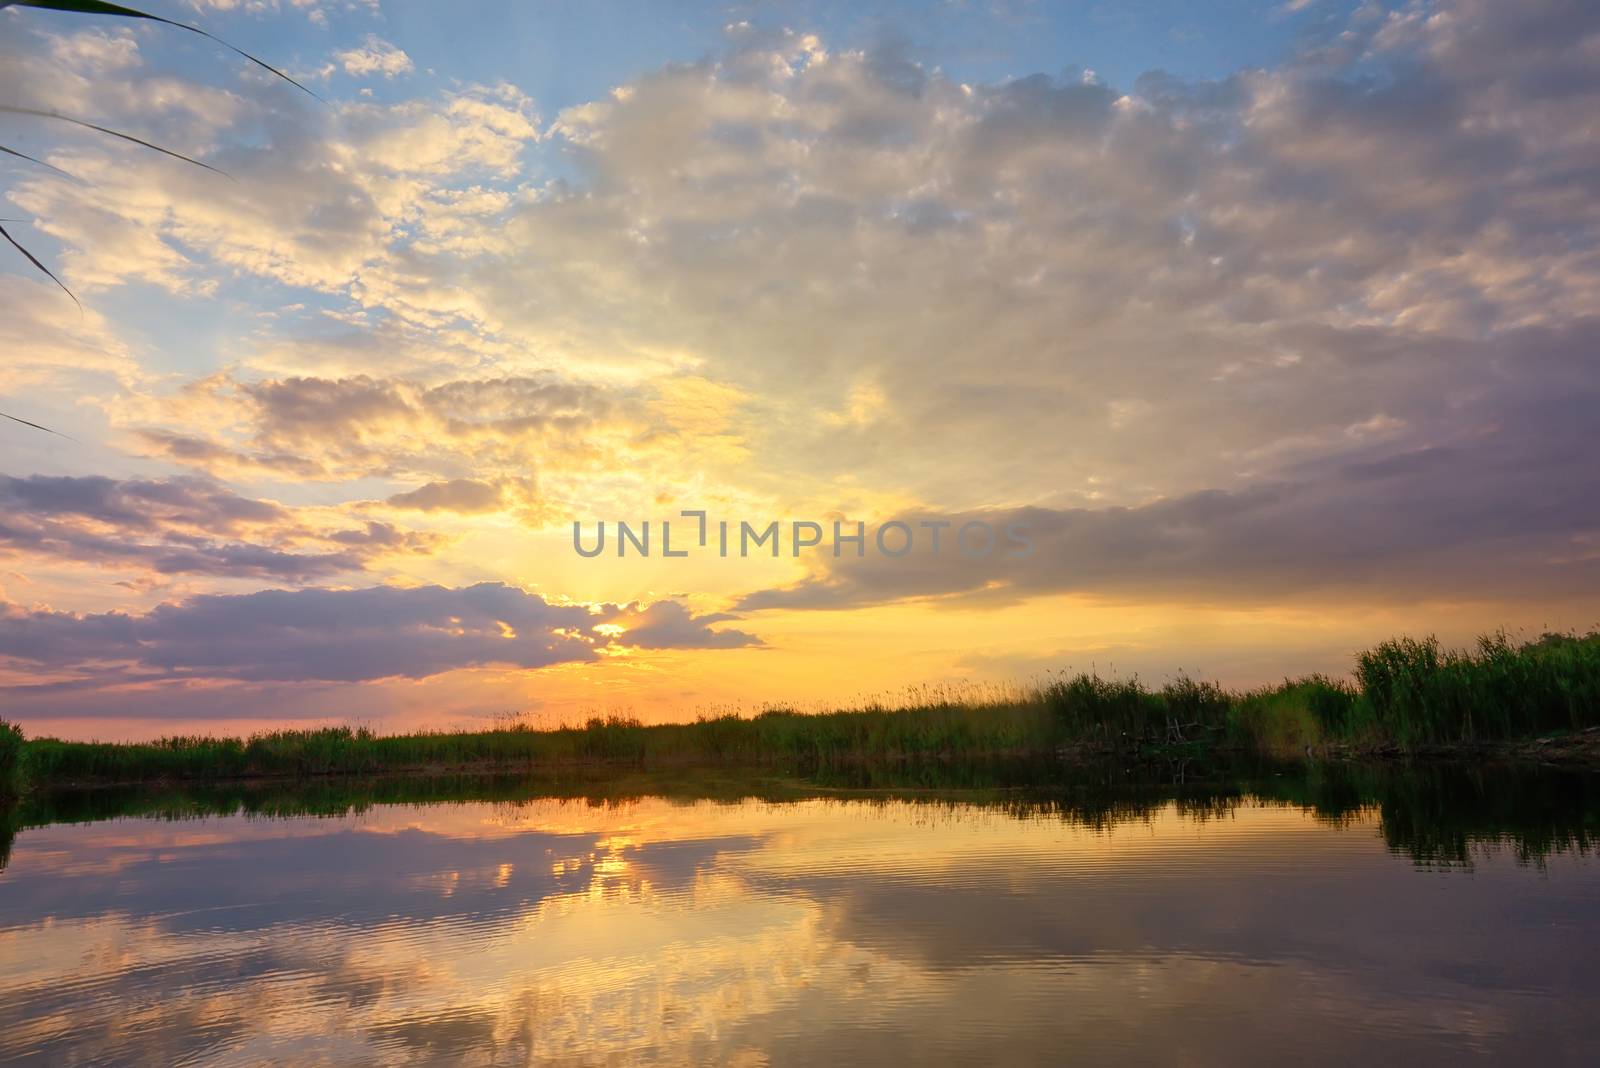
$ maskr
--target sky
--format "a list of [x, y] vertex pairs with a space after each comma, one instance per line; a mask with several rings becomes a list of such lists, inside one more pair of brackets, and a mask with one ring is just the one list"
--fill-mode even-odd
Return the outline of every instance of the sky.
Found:
[[[1183, 671], [1246, 687], [1316, 670], [1343, 675], [1359, 649], [1402, 632], [1462, 643], [1485, 631], [1589, 630], [1600, 617], [1600, 373], [1600, 7], [1575, 0], [1397, 2], [449, 5], [378, 0], [151, 0], [151, 12], [198, 25], [291, 74], [306, 93], [203, 38], [164, 25], [0, 9], [0, 104], [0, 144], [50, 165], [0, 156], [2, 224], [70, 288], [76, 302], [9, 247], [0, 248], [0, 411], [60, 432], [0, 424], [0, 712], [32, 734], [112, 738], [348, 722], [386, 731], [631, 714], [651, 722], [769, 706], [826, 708], [937, 685], [980, 692], [1076, 669], [1162, 680]], [[926, 535], [940, 524], [1024, 532], [1028, 552], [934, 553]], [[780, 556], [715, 552], [717, 521], [783, 524]], [[27, 110], [91, 121], [203, 162], [210, 170]], [[654, 527], [651, 555], [616, 556], [617, 521]], [[898, 556], [872, 542], [882, 529], [923, 534]], [[605, 522], [613, 541], [592, 559], [573, 544]], [[815, 523], [823, 544], [791, 552], [794, 524]], [[699, 548], [687, 510], [707, 513], [711, 548]], [[832, 541], [864, 522], [870, 552]], [[688, 556], [661, 555], [664, 521]]]

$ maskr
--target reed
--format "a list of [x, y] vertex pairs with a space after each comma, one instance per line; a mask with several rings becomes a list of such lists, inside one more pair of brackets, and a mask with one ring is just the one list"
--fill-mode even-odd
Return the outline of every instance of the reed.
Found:
[[13, 796], [20, 792], [23, 784], [22, 760], [25, 748], [23, 733], [19, 728], [0, 719], [0, 799]]
[[1474, 650], [1446, 650], [1434, 638], [1389, 640], [1359, 655], [1351, 681], [1312, 675], [1241, 693], [1183, 675], [1154, 690], [1135, 678], [1107, 678], [1094, 673], [1058, 677], [1033, 688], [972, 689], [935, 687], [911, 690], [898, 705], [875, 700], [823, 713], [773, 707], [751, 716], [723, 712], [688, 723], [646, 724], [627, 716], [593, 717], [583, 724], [539, 730], [519, 721], [501, 721], [494, 730], [379, 735], [363, 728], [337, 727], [264, 733], [245, 739], [187, 735], [129, 744], [30, 739], [0, 720], [0, 794], [34, 783], [189, 781], [366, 774], [395, 771], [513, 771], [565, 765], [762, 765], [812, 769], [914, 757], [954, 758], [1053, 753], [1070, 747], [1087, 754], [1156, 749], [1236, 748], [1267, 754], [1300, 754], [1326, 744], [1414, 747], [1513, 739], [1600, 725], [1600, 635], [1551, 635], [1517, 646], [1501, 633], [1482, 637]]
[[1600, 720], [1600, 634], [1579, 637], [1551, 634], [1518, 647], [1503, 632], [1481, 637], [1475, 650], [1445, 650], [1434, 637], [1420, 640], [1404, 638], [1383, 643], [1358, 657], [1357, 672], [1363, 695], [1378, 726], [1397, 743], [1405, 745], [1500, 739], [1555, 731], [1584, 729]]

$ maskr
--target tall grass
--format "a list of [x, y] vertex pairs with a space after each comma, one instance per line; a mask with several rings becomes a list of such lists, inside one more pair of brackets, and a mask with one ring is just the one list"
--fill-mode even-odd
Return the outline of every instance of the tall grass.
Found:
[[22, 763], [24, 751], [24, 737], [21, 729], [0, 718], [0, 802], [21, 792], [23, 782]]
[[1332, 743], [1406, 747], [1501, 740], [1600, 725], [1600, 632], [1583, 637], [1552, 635], [1518, 646], [1501, 633], [1483, 638], [1474, 650], [1444, 650], [1434, 638], [1389, 640], [1358, 656], [1353, 682], [1314, 675], [1251, 691], [1235, 692], [1183, 675], [1153, 690], [1136, 678], [1112, 679], [1094, 673], [1063, 676], [1026, 690], [917, 690], [898, 707], [874, 701], [844, 710], [815, 713], [773, 708], [752, 717], [725, 713], [689, 723], [647, 725], [626, 716], [595, 717], [582, 725], [537, 730], [517, 722], [478, 732], [431, 732], [386, 736], [347, 727], [265, 733], [246, 739], [185, 736], [131, 744], [84, 743], [41, 738], [24, 741], [16, 729], [0, 725], [0, 783], [122, 782], [353, 775], [387, 771], [517, 771], [540, 766], [730, 764], [822, 768], [902, 758], [1054, 753], [1068, 747], [1090, 753], [1158, 748], [1233, 747], [1271, 754], [1297, 754]]
[[1600, 721], [1600, 634], [1582, 638], [1551, 634], [1517, 647], [1504, 633], [1480, 637], [1476, 651], [1443, 650], [1435, 638], [1419, 640], [1404, 638], [1386, 642], [1358, 656], [1357, 674], [1374, 718], [1399, 745], [1486, 740], [1589, 727]]
[[1275, 687], [1265, 687], [1234, 696], [1228, 713], [1231, 737], [1262, 752], [1281, 754], [1308, 750], [1331, 741], [1380, 741], [1366, 730], [1372, 717], [1364, 713], [1360, 693], [1349, 683], [1319, 674], [1288, 680]]
[[515, 769], [562, 764], [782, 763], [809, 766], [846, 760], [1029, 750], [1052, 745], [1059, 731], [1043, 707], [1035, 703], [1004, 706], [851, 711], [822, 714], [770, 711], [752, 718], [727, 715], [684, 724], [645, 725], [635, 719], [616, 716], [590, 719], [584, 726], [541, 730], [521, 728], [476, 732], [433, 732], [385, 736], [343, 727], [259, 734], [247, 740], [198, 736], [167, 738], [147, 743], [116, 744], [37, 739], [27, 742], [25, 762], [29, 778], [41, 782], [221, 779], [290, 775], [359, 774], [389, 770]]
[[1226, 730], [1232, 697], [1215, 683], [1198, 681], [1183, 674], [1157, 691], [1148, 691], [1136, 677], [1117, 681], [1091, 673], [1054, 680], [1043, 687], [1040, 697], [1060, 728], [1072, 739], [1114, 744], [1147, 744], [1180, 743], [1202, 739], [1209, 732]]

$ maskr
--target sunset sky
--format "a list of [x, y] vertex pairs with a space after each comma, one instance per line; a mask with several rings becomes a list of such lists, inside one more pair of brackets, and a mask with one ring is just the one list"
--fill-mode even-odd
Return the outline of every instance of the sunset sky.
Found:
[[[1356, 649], [1403, 632], [1462, 642], [1497, 626], [1526, 633], [1600, 626], [1600, 5], [1584, 0], [1352, 3], [1329, 0], [673, 4], [435, 3], [422, 0], [148, 0], [147, 10], [196, 24], [284, 69], [321, 101], [192, 33], [122, 20], [0, 9], [0, 104], [92, 121], [204, 161], [225, 175], [33, 114], [0, 113], [0, 143], [68, 174], [0, 155], [0, 219], [83, 303], [0, 245], [0, 411], [61, 433], [0, 421], [0, 712], [34, 734], [111, 738], [332, 722], [379, 728], [486, 726], [508, 712], [549, 724], [614, 711], [656, 720], [778, 703], [813, 709], [922, 684], [998, 684], [1091, 667], [1158, 681], [1182, 669], [1242, 687], [1315, 670], [1345, 673]], [[974, 521], [1027, 526], [1031, 555], [789, 556], [579, 557], [571, 525], [672, 520], [675, 547], [694, 530], [684, 508], [735, 522]]]

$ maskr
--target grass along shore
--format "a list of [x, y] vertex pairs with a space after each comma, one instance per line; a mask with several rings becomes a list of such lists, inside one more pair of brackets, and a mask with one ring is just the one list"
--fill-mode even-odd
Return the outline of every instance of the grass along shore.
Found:
[[1600, 631], [1585, 636], [1551, 635], [1518, 645], [1502, 634], [1481, 637], [1475, 650], [1447, 650], [1432, 638], [1391, 640], [1359, 655], [1350, 681], [1312, 675], [1241, 693], [1183, 675], [1154, 690], [1137, 680], [1078, 673], [1009, 696], [978, 700], [932, 689], [903, 707], [871, 706], [818, 714], [772, 709], [752, 717], [725, 715], [689, 723], [650, 725], [616, 715], [574, 727], [540, 730], [518, 725], [482, 732], [431, 732], [386, 736], [351, 728], [278, 731], [245, 739], [185, 736], [144, 743], [70, 742], [52, 738], [25, 739], [19, 729], [0, 720], [0, 795], [71, 784], [225, 780], [455, 769], [498, 771], [580, 764], [639, 766], [702, 764], [815, 767], [884, 759], [1076, 752], [1083, 755], [1178, 748], [1232, 748], [1279, 755], [1331, 750], [1354, 753], [1476, 747], [1600, 727]]

